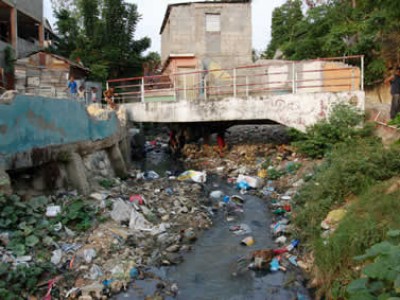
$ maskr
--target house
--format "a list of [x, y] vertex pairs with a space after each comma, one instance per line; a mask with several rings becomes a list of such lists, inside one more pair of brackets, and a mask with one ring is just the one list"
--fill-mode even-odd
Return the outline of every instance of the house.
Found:
[[170, 4], [167, 8], [160, 31], [161, 37], [161, 56], [164, 74], [184, 72], [189, 72], [193, 70], [211, 70], [251, 64], [252, 60], [252, 33], [251, 10], [251, 0], [224, 0], [216, 1], [193, 2]]
[[44, 45], [45, 28], [43, 22], [43, 0], [0, 0], [0, 75], [0, 87], [13, 88], [14, 84], [13, 77], [4, 73], [6, 65], [5, 56], [5, 49], [8, 47], [12, 47], [17, 58], [23, 57], [34, 51], [41, 49]]
[[41, 51], [37, 51], [26, 57], [18, 59], [15, 64], [15, 87], [17, 91], [23, 94], [28, 94], [52, 97], [61, 98], [69, 97], [65, 90], [66, 90], [68, 80], [70, 76], [73, 76], [77, 82], [79, 86], [84, 84], [86, 89], [90, 88], [85, 81], [91, 71], [80, 63], [75, 62], [61, 56]]
[[4, 57], [3, 50], [8, 46], [12, 46], [14, 49], [18, 57], [22, 57], [43, 47], [44, 43], [43, 5], [43, 0], [20, 0], [16, 1], [8, 0], [0, 0], [0, 67], [4, 66]]

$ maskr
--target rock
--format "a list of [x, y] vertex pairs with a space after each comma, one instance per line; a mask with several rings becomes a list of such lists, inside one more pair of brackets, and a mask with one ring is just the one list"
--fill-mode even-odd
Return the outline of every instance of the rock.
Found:
[[182, 262], [183, 262], [183, 256], [177, 253], [166, 253], [165, 255], [165, 259], [163, 261], [165, 260], [169, 262], [171, 264], [178, 264]]
[[111, 289], [112, 293], [116, 294], [120, 292], [122, 289], [124, 285], [121, 281], [113, 281], [111, 284]]
[[99, 169], [105, 169], [106, 167], [106, 163], [105, 165], [104, 161], [100, 161], [98, 165]]
[[111, 218], [118, 223], [130, 220], [132, 207], [121, 199], [118, 199], [114, 201], [113, 205], [113, 209], [111, 213]]
[[93, 284], [86, 286], [85, 286], [81, 288], [82, 296], [90, 296], [91, 293], [94, 293], [95, 296], [100, 299], [102, 297], [103, 285], [104, 284], [97, 283], [93, 283]]
[[176, 244], [174, 245], [173, 245], [167, 248], [166, 249], [167, 252], [178, 252], [180, 248], [180, 245]]
[[165, 215], [161, 217], [161, 220], [164, 222], [168, 221], [170, 218], [170, 216], [169, 215]]
[[92, 193], [91, 195], [90, 193], [90, 198], [95, 199], [93, 200], [101, 201], [105, 199], [103, 198], [107, 197], [103, 194], [101, 193]]
[[195, 232], [193, 228], [189, 228], [184, 231], [184, 241], [187, 242], [193, 242], [197, 240], [197, 237]]
[[4, 170], [0, 169], [0, 194], [11, 195], [13, 191], [12, 190], [11, 181], [9, 175]]
[[189, 209], [185, 206], [183, 206], [180, 210], [179, 212], [182, 213], [188, 213], [189, 211]]

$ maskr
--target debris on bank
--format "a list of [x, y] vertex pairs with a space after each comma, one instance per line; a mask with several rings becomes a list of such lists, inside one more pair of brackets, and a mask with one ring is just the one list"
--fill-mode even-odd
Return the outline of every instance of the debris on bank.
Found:
[[[210, 211], [203, 205], [207, 200], [202, 195], [202, 185], [193, 181], [180, 181], [168, 176], [156, 176], [156, 172], [147, 172], [133, 171], [130, 179], [123, 181], [117, 179], [108, 181], [105, 188], [93, 193], [86, 199], [74, 192], [61, 193], [53, 196], [34, 198], [24, 203], [18, 196], [0, 196], [0, 201], [3, 206], [0, 228], [0, 256], [1, 262], [0, 277], [6, 286], [0, 288], [1, 298], [37, 297], [48, 299], [103, 299], [128, 288], [136, 281], [151, 278], [160, 282], [163, 287], [158, 293], [162, 295], [175, 295], [177, 287], [152, 274], [150, 267], [166, 266], [180, 263], [183, 259], [182, 254], [190, 250], [199, 233], [212, 225]], [[23, 277], [17, 278], [28, 272], [36, 270], [28, 285], [21, 285], [29, 279]], [[21, 286], [21, 289], [9, 289], [10, 285]]]

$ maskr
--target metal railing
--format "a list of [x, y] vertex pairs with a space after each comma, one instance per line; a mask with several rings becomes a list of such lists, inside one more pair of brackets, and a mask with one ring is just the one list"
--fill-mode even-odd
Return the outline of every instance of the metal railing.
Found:
[[327, 92], [355, 91], [364, 89], [364, 56], [348, 56], [342, 57], [325, 58], [305, 61], [269, 61], [265, 63], [226, 69], [196, 70], [189, 72], [152, 76], [115, 79], [107, 80], [107, 88], [114, 87], [121, 103], [142, 102], [220, 99], [230, 97], [240, 98], [257, 97], [272, 94]]

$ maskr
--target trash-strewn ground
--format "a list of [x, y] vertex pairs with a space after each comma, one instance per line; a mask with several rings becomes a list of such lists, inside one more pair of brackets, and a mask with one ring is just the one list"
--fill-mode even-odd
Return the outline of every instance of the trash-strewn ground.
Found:
[[[139, 279], [158, 277], [149, 271], [151, 267], [174, 265], [181, 262], [184, 254], [192, 248], [200, 232], [212, 226], [211, 209], [240, 209], [240, 200], [205, 193], [204, 184], [207, 174], [217, 173], [230, 185], [237, 187], [239, 193], [252, 193], [261, 197], [269, 203], [275, 217], [270, 229], [276, 238], [276, 247], [254, 252], [241, 267], [285, 272], [289, 265], [308, 270], [309, 265], [296, 249], [299, 242], [291, 226], [292, 200], [297, 188], [303, 184], [303, 177], [312, 172], [315, 162], [304, 159], [297, 155], [292, 148], [281, 144], [287, 139], [281, 126], [244, 126], [231, 129], [227, 137], [228, 146], [222, 155], [212, 146], [207, 148], [197, 145], [187, 145], [184, 150], [185, 165], [196, 172], [159, 174], [149, 171], [143, 173], [138, 170], [132, 170], [130, 178], [125, 180], [115, 179], [104, 179], [99, 183], [103, 186], [86, 198], [69, 191], [50, 197], [40, 197], [25, 203], [14, 197], [4, 197], [0, 199], [6, 207], [2, 212], [0, 251], [2, 261], [0, 271], [2, 282], [0, 293], [2, 299], [32, 298], [59, 299], [105, 299], [131, 286], [132, 282]], [[156, 278], [158, 285], [152, 296], [157, 299], [177, 294], [180, 290], [175, 283]], [[159, 151], [162, 143], [153, 143], [148, 151]], [[232, 231], [246, 230], [242, 228], [232, 228]]]

